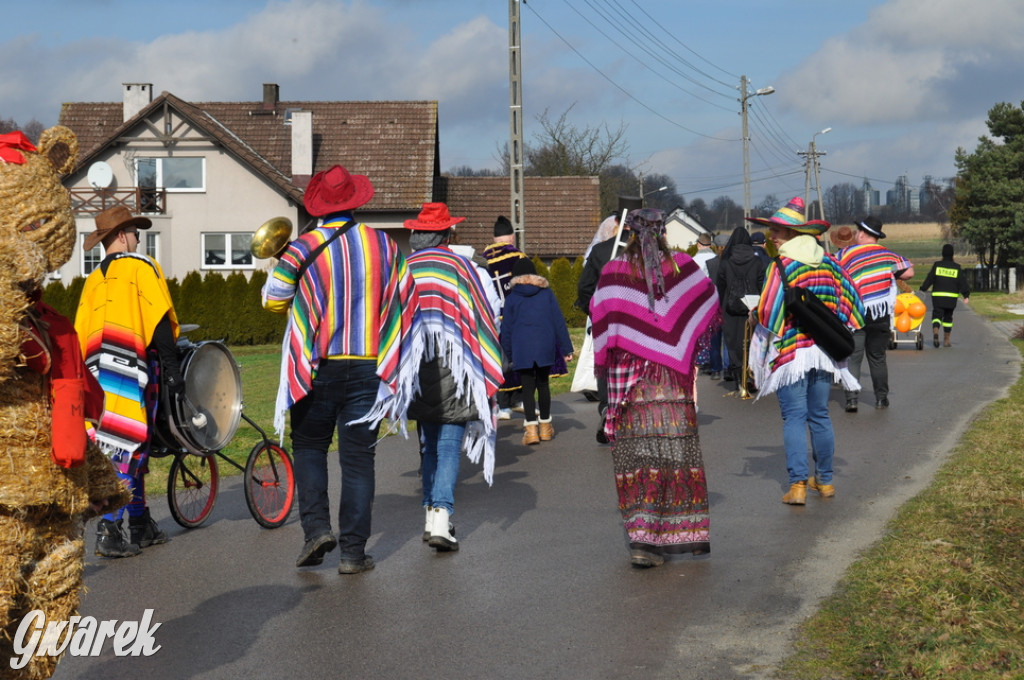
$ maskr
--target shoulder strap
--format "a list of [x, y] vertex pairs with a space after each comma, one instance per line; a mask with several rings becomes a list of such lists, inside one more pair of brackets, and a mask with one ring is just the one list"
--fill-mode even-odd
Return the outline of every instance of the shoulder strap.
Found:
[[773, 258], [776, 263], [779, 270], [780, 277], [784, 291], [788, 290], [789, 286], [785, 269], [785, 265], [784, 265], [779, 257]]
[[298, 271], [296, 277], [296, 281], [299, 281], [312, 263], [328, 246], [332, 242], [341, 236], [357, 223], [354, 219], [342, 226], [334, 228], [335, 233], [315, 248], [303, 262]]

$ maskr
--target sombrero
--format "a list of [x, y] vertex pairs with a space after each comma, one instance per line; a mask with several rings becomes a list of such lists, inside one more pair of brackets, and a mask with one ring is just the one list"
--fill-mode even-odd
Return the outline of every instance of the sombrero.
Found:
[[791, 229], [799, 233], [819, 236], [829, 229], [832, 224], [823, 220], [805, 220], [805, 208], [803, 198], [795, 197], [789, 201], [787, 205], [779, 209], [770, 218], [752, 217], [745, 217], [746, 220], [768, 227], [773, 226], [780, 226]]

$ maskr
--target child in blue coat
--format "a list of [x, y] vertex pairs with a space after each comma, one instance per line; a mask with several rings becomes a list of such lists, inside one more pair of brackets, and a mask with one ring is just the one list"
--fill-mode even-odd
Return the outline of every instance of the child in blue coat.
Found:
[[501, 325], [500, 336], [503, 349], [521, 378], [525, 426], [522, 444], [529, 445], [552, 439], [554, 434], [550, 411], [551, 397], [549, 382], [550, 369], [561, 354], [567, 363], [572, 360], [573, 350], [566, 323], [555, 296], [545, 278], [538, 275], [531, 259], [521, 258], [514, 264], [509, 292], [506, 298]]

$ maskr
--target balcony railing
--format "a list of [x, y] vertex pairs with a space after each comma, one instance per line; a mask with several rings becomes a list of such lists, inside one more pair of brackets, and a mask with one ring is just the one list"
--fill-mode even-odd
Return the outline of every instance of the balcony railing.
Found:
[[77, 214], [97, 214], [113, 207], [123, 205], [136, 214], [166, 214], [166, 192], [162, 189], [137, 189], [115, 190], [69, 189], [73, 211]]

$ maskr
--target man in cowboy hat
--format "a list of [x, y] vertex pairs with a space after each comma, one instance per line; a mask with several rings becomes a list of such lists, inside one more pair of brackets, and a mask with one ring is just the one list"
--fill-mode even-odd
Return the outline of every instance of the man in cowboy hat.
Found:
[[[100, 264], [86, 279], [74, 322], [86, 364], [105, 391], [104, 410], [97, 428], [97, 442], [111, 459], [134, 497], [128, 507], [99, 519], [97, 530], [96, 555], [110, 558], [134, 556], [143, 548], [167, 542], [167, 537], [151, 517], [146, 502], [144, 483], [151, 444], [148, 433], [152, 431], [148, 405], [153, 394], [164, 388], [176, 393], [184, 388], [176, 347], [178, 323], [164, 275], [158, 263], [146, 256], [135, 252], [140, 242], [139, 230], [150, 229], [151, 220], [134, 216], [126, 206], [115, 206], [96, 215], [94, 231], [86, 236], [83, 247], [86, 252], [102, 242], [105, 255]], [[152, 365], [148, 355], [149, 349], [155, 349], [159, 358], [158, 365]], [[123, 513], [128, 513], [128, 538], [123, 533]]]
[[[847, 388], [857, 385], [843, 365], [820, 348], [813, 337], [806, 333], [785, 309], [785, 288], [801, 287], [817, 295], [846, 326], [854, 330], [863, 324], [863, 306], [848, 275], [824, 249], [817, 239], [832, 226], [824, 220], [807, 221], [804, 216], [804, 203], [800, 197], [795, 197], [769, 218], [749, 217], [745, 219], [768, 227], [768, 236], [778, 248], [778, 256], [769, 267], [756, 312], [759, 324], [751, 342], [751, 365], [759, 392], [757, 399], [776, 391], [784, 423], [783, 432], [790, 489], [781, 499], [786, 504], [805, 505], [808, 487], [825, 498], [836, 495], [833, 481], [834, 431], [827, 408], [832, 382], [842, 382]], [[809, 469], [808, 457], [813, 460], [814, 470]], [[808, 450], [808, 432], [812, 446]]]
[[[859, 382], [862, 361], [866, 353], [875, 397], [875, 409], [889, 408], [889, 393], [886, 352], [891, 336], [891, 318], [897, 295], [896, 280], [909, 280], [915, 274], [911, 261], [880, 245], [878, 241], [885, 238], [881, 221], [872, 214], [856, 222], [856, 232], [853, 236], [853, 243], [844, 247], [835, 254], [837, 259], [853, 281], [866, 309], [865, 326], [854, 333], [854, 351], [847, 363], [851, 373]], [[857, 412], [859, 392], [847, 390], [846, 395], [846, 412]], [[845, 232], [836, 237], [842, 241]]]
[[[309, 214], [319, 218], [316, 227], [290, 242], [264, 288], [264, 306], [271, 311], [289, 314], [274, 423], [279, 434], [284, 428], [284, 413], [290, 410], [292, 450], [304, 544], [296, 562], [297, 567], [316, 566], [340, 543], [339, 574], [356, 574], [375, 568], [373, 557], [364, 552], [371, 533], [371, 515], [375, 486], [374, 456], [380, 419], [404, 414], [416, 380], [415, 371], [404, 360], [410, 352], [417, 329], [417, 296], [403, 256], [392, 238], [357, 221], [352, 212], [370, 201], [375, 191], [367, 176], [351, 174], [340, 164], [314, 175], [306, 189], [303, 203]], [[327, 455], [336, 429], [342, 478], [337, 537], [332, 531], [328, 487]]]
[[491, 285], [478, 279], [471, 262], [448, 248], [452, 227], [466, 218], [451, 216], [445, 203], [426, 203], [416, 218], [403, 223], [412, 231], [409, 242], [413, 253], [408, 259], [408, 267], [421, 294], [420, 309], [427, 348], [420, 360], [417, 396], [408, 409], [408, 418], [416, 421], [421, 436], [423, 503], [426, 518], [423, 536], [430, 546], [440, 552], [457, 551], [459, 547], [450, 520], [454, 507], [454, 494], [462, 451], [470, 452], [483, 450], [484, 478], [490, 483], [493, 474], [495, 429], [491, 411], [491, 402], [503, 380], [500, 344], [496, 325], [484, 287]]

